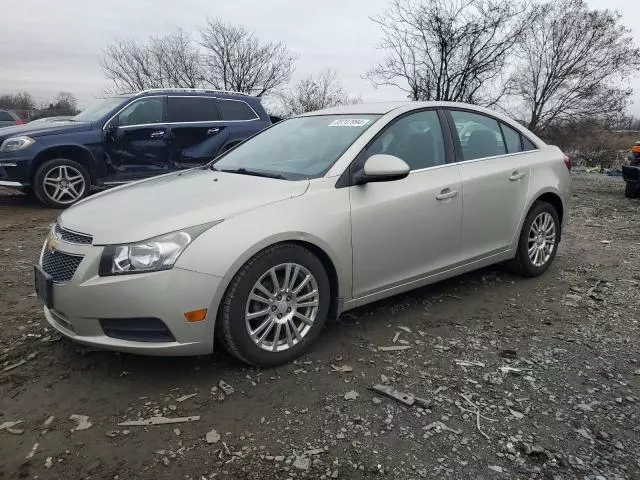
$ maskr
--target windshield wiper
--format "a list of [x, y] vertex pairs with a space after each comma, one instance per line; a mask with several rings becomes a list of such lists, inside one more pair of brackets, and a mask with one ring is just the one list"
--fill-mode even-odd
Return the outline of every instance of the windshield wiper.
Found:
[[235, 169], [224, 169], [216, 170], [227, 173], [231, 173], [247, 175], [262, 177], [277, 179], [285, 180], [287, 178], [282, 175], [274, 173], [257, 171], [255, 170], [249, 170], [245, 168], [239, 168]]

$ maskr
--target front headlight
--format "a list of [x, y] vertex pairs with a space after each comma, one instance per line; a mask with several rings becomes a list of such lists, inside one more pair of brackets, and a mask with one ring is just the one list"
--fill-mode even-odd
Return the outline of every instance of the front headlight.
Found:
[[18, 136], [16, 137], [12, 137], [5, 140], [0, 147], [0, 151], [7, 152], [11, 152], [19, 150], [26, 148], [36, 142], [33, 138], [26, 136]]
[[141, 242], [127, 245], [114, 245], [105, 247], [101, 259], [99, 270], [99, 276], [106, 276], [150, 272], [171, 269], [179, 257], [189, 244], [203, 232], [219, 222], [215, 222], [210, 224], [202, 225], [181, 231], [170, 233]]

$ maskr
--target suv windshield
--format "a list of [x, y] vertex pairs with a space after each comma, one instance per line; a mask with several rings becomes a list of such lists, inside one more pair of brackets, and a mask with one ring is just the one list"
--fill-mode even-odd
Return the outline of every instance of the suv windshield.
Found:
[[247, 174], [258, 174], [291, 180], [307, 178], [317, 178], [323, 175], [358, 137], [378, 119], [381, 115], [359, 115], [335, 115], [300, 117], [281, 122], [268, 129], [219, 158], [213, 165], [216, 170]]
[[102, 100], [93, 104], [76, 116], [71, 120], [82, 122], [93, 122], [101, 119], [111, 111], [123, 103], [129, 97], [123, 96], [116, 96], [118, 97], [113, 97]]

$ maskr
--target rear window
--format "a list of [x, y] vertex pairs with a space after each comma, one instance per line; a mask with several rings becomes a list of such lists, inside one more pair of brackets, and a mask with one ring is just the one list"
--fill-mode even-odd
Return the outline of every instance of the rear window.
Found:
[[220, 120], [216, 106], [216, 99], [207, 97], [170, 97], [168, 99], [168, 121], [172, 123], [191, 122], [198, 122], [215, 121]]
[[251, 120], [259, 118], [256, 113], [246, 102], [238, 100], [224, 100], [220, 99], [218, 102], [219, 109], [224, 120]]
[[0, 121], [15, 121], [15, 120], [8, 112], [4, 111], [0, 111]]

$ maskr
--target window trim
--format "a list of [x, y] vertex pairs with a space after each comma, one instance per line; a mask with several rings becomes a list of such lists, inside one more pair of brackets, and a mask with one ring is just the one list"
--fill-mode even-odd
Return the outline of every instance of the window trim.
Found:
[[175, 125], [211, 124], [250, 122], [261, 120], [262, 119], [249, 103], [242, 100], [228, 99], [213, 96], [201, 95], [145, 95], [134, 99], [122, 107], [105, 122], [103, 126], [103, 131], [106, 130], [111, 121], [115, 118], [126, 108], [136, 102], [145, 99], [153, 97], [165, 97], [165, 109], [164, 116], [166, 121], [168, 113], [168, 98], [171, 97], [207, 98], [216, 100], [216, 106], [219, 116], [222, 117], [220, 110], [217, 104], [218, 101], [238, 101], [247, 104], [252, 111], [257, 115], [256, 118], [248, 120], [223, 120], [223, 119], [212, 121], [178, 122], [168, 122], [149, 124], [139, 124], [123, 126], [117, 128], [148, 127], [162, 125], [170, 126]]
[[[486, 160], [530, 153], [539, 151], [540, 147], [522, 132], [518, 129], [514, 128], [506, 122], [490, 114], [469, 109], [454, 107], [444, 107], [443, 110], [448, 122], [448, 126], [453, 139], [455, 153], [456, 163], [465, 163], [482, 161]], [[462, 153], [462, 149], [453, 118], [451, 114], [452, 111], [459, 111], [478, 115], [482, 115], [498, 122], [499, 125], [504, 124], [520, 134], [520, 145], [523, 149], [523, 138], [525, 138], [535, 146], [535, 149], [530, 150], [478, 158], [470, 160], [464, 160]], [[502, 128], [500, 128], [506, 152], [508, 151]]]
[[435, 111], [439, 121], [444, 144], [445, 162], [446, 163], [409, 171], [409, 175], [447, 166], [455, 165], [454, 146], [447, 122], [441, 107], [435, 106], [411, 110], [395, 117], [382, 127], [380, 131], [375, 134], [360, 151], [339, 177], [334, 188], [342, 188], [357, 185], [353, 182], [356, 171], [361, 168], [358, 164], [363, 161], [363, 156], [367, 149], [382, 135], [397, 122], [406, 117], [411, 115], [428, 111]]

